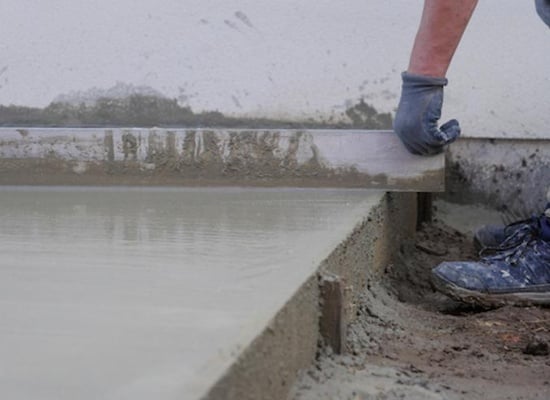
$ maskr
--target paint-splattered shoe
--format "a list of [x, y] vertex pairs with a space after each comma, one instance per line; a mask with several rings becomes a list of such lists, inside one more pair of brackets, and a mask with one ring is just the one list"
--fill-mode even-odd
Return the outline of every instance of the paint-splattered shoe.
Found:
[[444, 262], [432, 270], [433, 282], [437, 289], [453, 298], [468, 303], [485, 307], [501, 306], [506, 304], [521, 305], [550, 305], [550, 219], [544, 215], [528, 223], [523, 224], [507, 237], [496, 248], [486, 249], [485, 253], [491, 250], [491, 254], [483, 256], [476, 262], [465, 261], [451, 262]]
[[474, 244], [478, 251], [488, 248], [496, 248], [499, 246], [510, 236], [525, 225], [537, 224], [539, 218], [545, 216], [550, 218], [550, 203], [548, 203], [542, 216], [534, 216], [528, 219], [520, 220], [507, 225], [486, 225], [477, 230], [474, 234], [474, 239], [473, 237]]

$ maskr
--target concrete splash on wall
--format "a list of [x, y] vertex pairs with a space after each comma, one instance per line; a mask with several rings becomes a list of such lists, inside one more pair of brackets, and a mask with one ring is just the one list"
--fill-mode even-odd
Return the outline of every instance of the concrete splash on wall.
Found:
[[479, 139], [462, 139], [450, 146], [447, 155], [447, 197], [452, 200], [467, 203], [478, 202], [493, 206], [516, 219], [525, 218], [542, 211], [547, 201], [546, 196], [547, 191], [550, 186], [550, 140], [529, 140], [509, 139], [505, 140]]
[[118, 95], [110, 91], [95, 93], [74, 98], [62, 97], [43, 108], [19, 106], [0, 106], [0, 126], [41, 126], [70, 127], [100, 126], [123, 127], [179, 127], [194, 128], [213, 127], [236, 128], [321, 128], [390, 129], [392, 125], [391, 113], [380, 113], [361, 98], [357, 103], [349, 105], [339, 116], [323, 120], [310, 119], [296, 120], [227, 116], [218, 111], [194, 112], [190, 107], [180, 105], [177, 99], [168, 98], [147, 87], [136, 88], [130, 85], [125, 85], [124, 93], [131, 92], [130, 96]]
[[[2, 10], [0, 80], [0, 104], [45, 108], [51, 103], [65, 103], [72, 99], [87, 104], [89, 94], [110, 98], [115, 87], [129, 97], [137, 93], [176, 99], [180, 107], [188, 107], [196, 114], [219, 112], [226, 117], [290, 122], [313, 121], [337, 125], [349, 121], [346, 111], [363, 100], [381, 114], [394, 113], [400, 90], [400, 72], [405, 69], [422, 9], [422, 0], [396, 0], [389, 2], [369, 0], [316, 1], [198, 0], [145, 0], [137, 2], [132, 0], [81, 2], [58, 0], [51, 2], [31, 2], [27, 0], [4, 0]], [[487, 136], [549, 134], [550, 116], [547, 111], [547, 95], [550, 90], [547, 68], [550, 64], [549, 31], [536, 15], [532, 2], [500, 0], [497, 8], [493, 2], [480, 2], [449, 69], [442, 120], [456, 118], [461, 122], [465, 136]], [[155, 89], [143, 92], [133, 90], [144, 87]]]

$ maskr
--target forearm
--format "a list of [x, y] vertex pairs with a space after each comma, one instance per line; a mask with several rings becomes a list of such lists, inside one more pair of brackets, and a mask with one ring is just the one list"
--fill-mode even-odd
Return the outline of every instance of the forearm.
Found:
[[408, 72], [412, 74], [440, 77], [445, 77], [453, 56], [474, 10], [478, 0], [425, 0], [421, 23], [416, 37], [411, 55]]

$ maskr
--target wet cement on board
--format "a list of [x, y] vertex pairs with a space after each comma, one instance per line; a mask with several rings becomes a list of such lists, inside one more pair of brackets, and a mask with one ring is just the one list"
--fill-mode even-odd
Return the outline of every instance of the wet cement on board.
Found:
[[390, 191], [414, 191], [421, 187], [428, 187], [437, 190], [444, 190], [441, 178], [442, 170], [429, 170], [417, 177], [391, 177], [385, 174], [372, 175], [360, 172], [353, 168], [335, 170], [318, 164], [314, 161], [288, 168], [282, 168], [274, 160], [273, 164], [258, 163], [241, 164], [227, 169], [225, 165], [207, 164], [199, 161], [190, 165], [182, 163], [164, 164], [157, 168], [149, 169], [142, 163], [130, 161], [106, 163], [67, 161], [52, 157], [43, 159], [0, 159], [0, 185], [51, 185], [120, 186], [166, 186], [195, 187], [236, 186], [259, 187], [333, 188], [379, 188]]
[[[309, 131], [261, 130], [230, 130], [226, 131], [185, 129], [176, 139], [176, 132], [152, 130], [138, 133], [129, 129], [122, 129], [116, 133], [107, 128], [102, 134], [102, 144], [95, 137], [92, 145], [86, 144], [82, 146], [73, 143], [75, 136], [47, 136], [34, 143], [26, 143], [23, 139], [0, 141], [0, 146], [13, 151], [6, 157], [0, 157], [0, 184], [8, 185], [63, 184], [89, 185], [151, 185], [200, 186], [217, 185], [377, 188], [389, 190], [410, 191], [426, 190], [433, 191], [443, 191], [443, 163], [426, 167], [414, 160], [407, 160], [409, 168], [396, 168], [392, 161], [372, 160], [369, 170], [346, 161], [344, 154], [341, 161], [335, 154], [322, 154], [317, 139], [327, 138]], [[85, 152], [86, 146], [96, 154], [95, 159]], [[19, 129], [18, 134], [29, 135], [29, 130]], [[326, 161], [325, 156], [334, 158], [335, 164]], [[72, 150], [77, 156], [66, 157]], [[37, 148], [42, 150], [37, 153], [30, 153]], [[402, 161], [397, 155], [396, 162]], [[120, 135], [115, 142], [115, 135]], [[12, 153], [20, 154], [19, 158]]]
[[[357, 321], [348, 327], [346, 354], [336, 355], [322, 348], [316, 365], [303, 373], [290, 398], [294, 400], [441, 399], [546, 399], [550, 397], [550, 309], [537, 307], [523, 308], [506, 307], [494, 310], [476, 309], [456, 302], [434, 291], [430, 282], [430, 270], [442, 261], [476, 259], [477, 255], [472, 245], [471, 236], [437, 220], [422, 227], [415, 239], [404, 244], [392, 263], [388, 264], [383, 280], [373, 285], [363, 295]], [[445, 220], [450, 224], [453, 220], [452, 205], [444, 204]], [[482, 219], [495, 219], [482, 207], [478, 212]], [[474, 211], [476, 207], [470, 207], [469, 216]]]

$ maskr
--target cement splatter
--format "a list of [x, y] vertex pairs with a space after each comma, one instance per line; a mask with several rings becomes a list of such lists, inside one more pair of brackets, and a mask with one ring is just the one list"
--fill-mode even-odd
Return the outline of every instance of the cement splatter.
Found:
[[[196, 112], [189, 107], [181, 104], [186, 102], [192, 95], [180, 94], [180, 100], [166, 97], [152, 88], [119, 83], [112, 88], [105, 90], [94, 88], [87, 91], [81, 91], [59, 96], [47, 106], [43, 108], [9, 105], [0, 105], [0, 126], [20, 126], [95, 127], [99, 126], [122, 127], [134, 126], [147, 127], [193, 127], [258, 128], [325, 129], [331, 128], [378, 129], [392, 129], [392, 117], [390, 113], [381, 113], [373, 106], [360, 99], [358, 103], [350, 105], [340, 118], [295, 120], [231, 116], [227, 116], [216, 110]], [[238, 108], [243, 108], [236, 95], [231, 95], [232, 100]], [[232, 21], [226, 21], [233, 29], [239, 29]]]
[[236, 11], [235, 13], [235, 17], [250, 28], [254, 28], [254, 26], [246, 14], [241, 11]]

